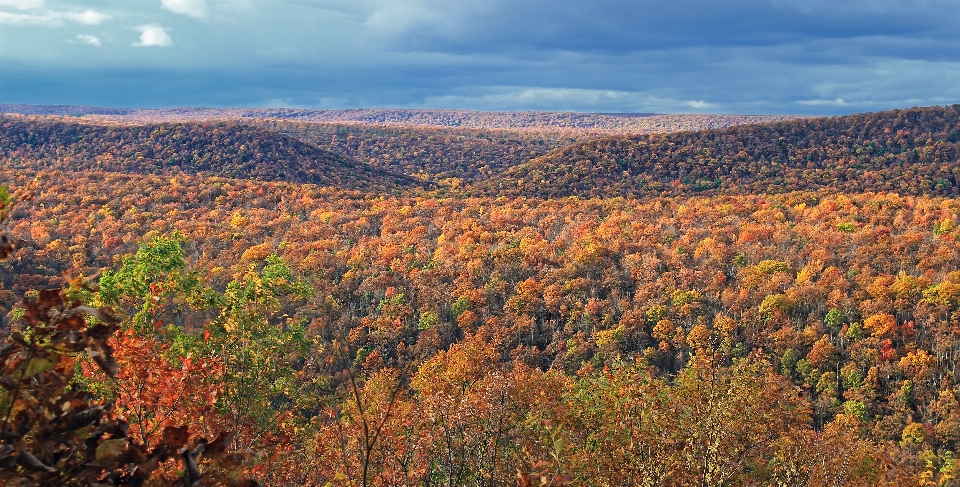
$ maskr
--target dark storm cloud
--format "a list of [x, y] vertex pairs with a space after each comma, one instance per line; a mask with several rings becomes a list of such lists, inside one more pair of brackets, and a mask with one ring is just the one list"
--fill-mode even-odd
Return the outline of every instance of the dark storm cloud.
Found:
[[203, 105], [210, 106], [274, 105], [320, 107], [391, 106], [521, 110], [525, 109], [634, 112], [845, 113], [960, 101], [959, 1], [693, 0], [655, 1], [483, 0], [157, 0], [132, 3], [122, 0], [0, 0], [0, 102], [65, 103], [137, 106]]
[[[465, 8], [461, 2], [419, 2], [419, 12], [402, 2], [379, 11], [381, 15], [372, 17], [372, 26], [403, 48], [450, 52], [485, 52], [515, 49], [597, 50], [610, 52], [691, 47], [770, 46], [824, 39], [846, 40], [865, 37], [956, 40], [955, 26], [958, 16], [957, 2], [826, 2], [822, 1], [696, 0], [657, 1], [597, 0], [586, 2], [546, 0], [496, 1]], [[395, 24], [398, 18], [410, 28], [383, 29], [379, 17], [387, 24]]]

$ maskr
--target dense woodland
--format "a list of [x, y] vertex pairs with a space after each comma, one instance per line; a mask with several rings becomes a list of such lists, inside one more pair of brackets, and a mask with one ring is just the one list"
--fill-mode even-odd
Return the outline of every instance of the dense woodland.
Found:
[[388, 190], [393, 187], [417, 184], [417, 179], [376, 169], [276, 132], [234, 123], [173, 123], [143, 126], [90, 124], [58, 119], [0, 117], [0, 157], [5, 167], [75, 171], [101, 171], [142, 174], [187, 173], [268, 180], [278, 180], [371, 190]]
[[398, 127], [386, 125], [377, 126], [291, 122], [265, 119], [258, 124], [283, 133], [319, 147], [383, 169], [410, 175], [447, 186], [462, 187], [472, 182], [494, 177], [510, 167], [516, 166], [554, 150], [578, 142], [589, 140], [591, 135], [586, 133], [435, 128], [431, 127]]
[[956, 195], [958, 186], [958, 143], [960, 139], [960, 105], [836, 117], [798, 120], [769, 124], [747, 125], [718, 130], [600, 139], [570, 146], [513, 168], [483, 187], [492, 195], [533, 195], [541, 197], [584, 196], [602, 197], [623, 196], [661, 196], [697, 193], [710, 194], [778, 193], [822, 188], [847, 192], [890, 191], [913, 194]]
[[793, 119], [798, 117], [761, 115], [714, 115], [686, 114], [674, 115], [617, 113], [607, 114], [561, 112], [489, 112], [457, 110], [399, 109], [368, 109], [320, 110], [281, 108], [219, 109], [202, 108], [132, 109], [55, 105], [0, 105], [0, 113], [81, 117], [93, 120], [144, 123], [225, 120], [251, 120], [274, 119], [300, 122], [431, 127], [549, 131], [568, 131], [596, 133], [643, 133], [720, 128], [735, 125]]
[[[268, 485], [804, 485], [957, 485], [955, 455], [960, 441], [960, 215], [952, 137], [960, 110], [954, 106], [636, 138], [584, 142], [505, 170], [508, 176], [535, 165], [568, 163], [600, 173], [603, 162], [634, 146], [628, 165], [651, 158], [650, 140], [662, 140], [651, 177], [672, 178], [697, 168], [730, 168], [718, 187], [706, 189], [677, 184], [664, 196], [618, 191], [614, 182], [598, 198], [526, 196], [510, 191], [473, 197], [509, 179], [477, 176], [462, 187], [393, 187], [394, 192], [186, 173], [130, 174], [101, 170], [68, 171], [41, 163], [0, 170], [0, 180], [35, 195], [14, 208], [6, 225], [15, 249], [0, 265], [3, 329], [26, 334], [32, 290], [74, 285], [68, 276], [99, 276], [83, 299], [120, 317], [111, 345], [118, 367], [114, 378], [84, 358], [76, 385], [114, 406], [109, 415], [130, 424], [124, 445], [155, 445], [165, 428], [187, 425], [190, 438], [231, 438], [224, 451], [242, 452], [246, 474]], [[354, 136], [356, 162], [404, 145], [440, 151], [439, 135], [429, 132], [349, 131], [325, 127], [313, 142], [337, 152], [335, 138]], [[780, 187], [769, 187], [723, 154], [743, 151], [780, 173]], [[150, 483], [176, 478], [180, 463], [170, 458], [151, 470]], [[482, 133], [465, 133], [446, 160], [457, 161]], [[849, 188], [805, 177], [843, 169]], [[677, 158], [711, 146], [713, 161]], [[578, 159], [591, 146], [597, 167]], [[409, 171], [411, 162], [392, 162], [389, 169]]]

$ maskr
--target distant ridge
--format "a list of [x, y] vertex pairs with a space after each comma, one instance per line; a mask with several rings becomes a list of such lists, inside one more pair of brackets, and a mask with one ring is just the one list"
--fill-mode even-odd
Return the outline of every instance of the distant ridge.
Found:
[[174, 174], [178, 173], [271, 181], [285, 181], [372, 191], [424, 185], [419, 179], [377, 168], [311, 145], [291, 137], [262, 128], [230, 122], [190, 123], [168, 123], [148, 125], [100, 125], [88, 122], [80, 123], [67, 119], [0, 115], [0, 161], [5, 167], [34, 170], [99, 171], [133, 174]]
[[960, 104], [949, 107], [930, 107], [732, 127], [719, 130], [603, 138], [573, 144], [507, 169], [496, 178], [478, 183], [473, 192], [489, 195], [555, 197], [676, 196], [698, 194], [773, 194], [794, 191], [828, 190], [842, 192], [888, 191], [906, 194], [960, 196]]
[[288, 108], [235, 108], [225, 109], [203, 108], [133, 109], [50, 105], [0, 105], [0, 112], [29, 115], [62, 115], [79, 116], [131, 123], [147, 123], [225, 119], [278, 119], [319, 123], [337, 123], [464, 128], [562, 131], [572, 130], [612, 134], [673, 132], [721, 128], [735, 125], [790, 120], [796, 116], [746, 115], [653, 114], [550, 112], [491, 112], [460, 110], [418, 109], [366, 109], [320, 110]]
[[137, 110], [122, 108], [100, 107], [66, 105], [39, 105], [17, 104], [0, 104], [0, 113], [4, 113], [28, 115], [47, 115], [70, 116], [97, 115], [127, 115], [132, 113]]

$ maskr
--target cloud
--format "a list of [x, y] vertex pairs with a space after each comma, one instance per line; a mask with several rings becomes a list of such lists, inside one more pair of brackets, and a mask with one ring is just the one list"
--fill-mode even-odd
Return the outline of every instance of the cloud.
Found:
[[465, 3], [459, 0], [354, 0], [366, 6], [365, 35], [399, 51], [410, 50], [448, 53], [513, 52], [520, 50], [625, 52], [683, 47], [762, 46], [782, 45], [818, 39], [856, 39], [865, 37], [955, 39], [955, 27], [960, 18], [955, 0], [929, 0], [922, 2], [898, 2], [890, 0], [847, 0], [840, 2], [825, 0], [740, 0], [719, 3], [714, 0], [675, 0], [668, 2], [649, 0], [594, 0], [589, 8], [574, 0], [489, 0]]
[[0, 11], [0, 24], [17, 25], [60, 26], [66, 21], [87, 25], [98, 25], [112, 17], [108, 15], [94, 10], [88, 9], [87, 10], [66, 12], [58, 11], [46, 11], [38, 13], [12, 13]]
[[140, 47], [148, 47], [153, 46], [164, 47], [172, 45], [172, 39], [162, 26], [155, 24], [147, 24], [145, 25], [137, 26], [136, 29], [140, 31], [140, 36], [139, 41], [132, 44], [132, 45]]
[[0, 7], [11, 7], [16, 8], [21, 10], [34, 9], [40, 8], [44, 6], [45, 0], [0, 0]]
[[690, 112], [692, 107], [694, 112], [701, 112], [707, 108], [719, 108], [719, 105], [698, 100], [679, 100], [644, 92], [574, 88], [501, 86], [495, 87], [470, 87], [461, 89], [459, 94], [426, 97], [422, 103], [421, 107], [450, 108], [465, 108], [488, 110], [598, 111], [607, 112], [648, 112], [669, 113]]
[[717, 106], [717, 105], [700, 100], [693, 100], [685, 102], [685, 105], [695, 109], [699, 109], [713, 107]]
[[75, 39], [81, 43], [96, 46], [100, 46], [102, 45], [101, 41], [98, 37], [91, 35], [78, 34]]
[[205, 0], [161, 0], [162, 7], [175, 13], [181, 14], [198, 18], [204, 18], [207, 14], [207, 6]]
[[63, 13], [64, 17], [69, 20], [86, 25], [97, 25], [110, 18], [108, 15], [92, 10], [88, 9], [81, 12]]
[[[823, 99], [800, 100], [795, 103], [806, 106], [849, 106], [854, 104], [846, 101], [842, 98], [838, 98], [840, 97], [831, 100]], [[860, 102], [858, 103], [862, 104], [865, 102]]]
[[[431, 107], [506, 110], [564, 110], [618, 112], [691, 112], [836, 114], [887, 108], [960, 102], [960, 0], [734, 0], [722, 3], [715, 0], [481, 0], [147, 0], [0, 0], [0, 74], [6, 99], [123, 105], [252, 105], [267, 100], [270, 105], [360, 107]], [[70, 49], [65, 38], [84, 46], [75, 34], [97, 32], [104, 49], [112, 45], [107, 29], [84, 27], [101, 19], [83, 12], [87, 7], [119, 17], [137, 19], [123, 26], [158, 22], [126, 32], [138, 46], [175, 46], [146, 54], [143, 50], [119, 49], [104, 57], [101, 49]], [[76, 29], [53, 36], [44, 28], [20, 28], [13, 25], [64, 25]], [[65, 70], [70, 65], [78, 70], [67, 84]], [[186, 28], [204, 18], [203, 29]]]

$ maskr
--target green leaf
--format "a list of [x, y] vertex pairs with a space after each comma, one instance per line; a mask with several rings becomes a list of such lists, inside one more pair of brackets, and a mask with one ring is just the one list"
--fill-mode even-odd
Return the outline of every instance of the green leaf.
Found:
[[5, 392], [0, 395], [0, 411], [4, 411], [4, 412], [9, 410], [13, 403], [13, 394], [10, 392]]
[[34, 376], [41, 373], [51, 370], [56, 365], [49, 360], [40, 358], [33, 358], [28, 363], [24, 375], [25, 378]]

